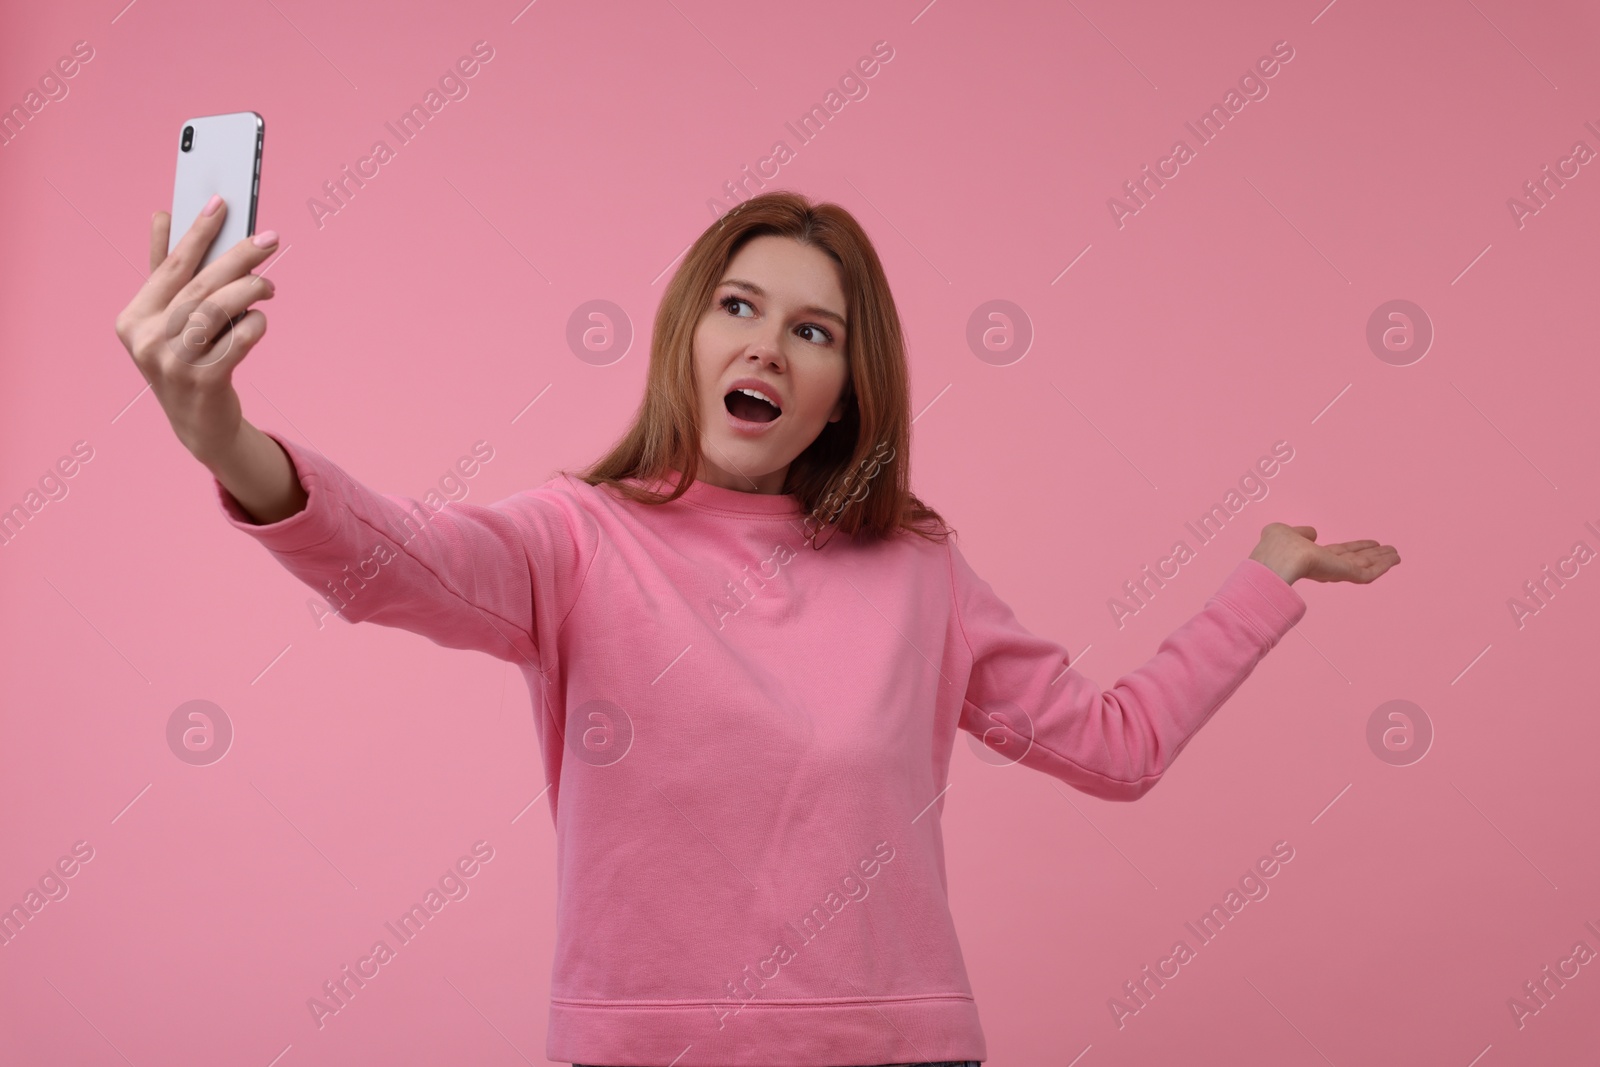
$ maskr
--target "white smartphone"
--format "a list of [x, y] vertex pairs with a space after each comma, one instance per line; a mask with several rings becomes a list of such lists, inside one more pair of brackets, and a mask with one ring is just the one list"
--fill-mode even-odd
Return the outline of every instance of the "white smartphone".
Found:
[[214, 194], [220, 194], [228, 207], [223, 226], [200, 263], [201, 269], [241, 240], [254, 235], [264, 134], [264, 118], [254, 111], [194, 117], [181, 125], [176, 167], [168, 253], [173, 250]]

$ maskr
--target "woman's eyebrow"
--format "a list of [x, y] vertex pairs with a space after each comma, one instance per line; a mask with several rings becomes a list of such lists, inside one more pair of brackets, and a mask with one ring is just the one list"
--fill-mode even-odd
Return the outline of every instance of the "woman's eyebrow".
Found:
[[[843, 316], [827, 308], [815, 305], [810, 305], [800, 309], [801, 311], [833, 320], [844, 328], [848, 328], [848, 324]], [[719, 285], [732, 286], [741, 288], [759, 297], [764, 297], [768, 295], [764, 289], [752, 282], [739, 279], [724, 279]]]

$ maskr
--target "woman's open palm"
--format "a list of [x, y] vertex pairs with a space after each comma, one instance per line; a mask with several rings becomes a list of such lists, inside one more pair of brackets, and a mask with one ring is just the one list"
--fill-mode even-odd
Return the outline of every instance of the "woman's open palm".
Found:
[[1275, 546], [1298, 560], [1298, 576], [1322, 582], [1346, 581], [1362, 584], [1370, 583], [1401, 561], [1395, 546], [1381, 544], [1374, 540], [1360, 540], [1327, 544], [1316, 544], [1317, 530], [1310, 526], [1290, 526], [1280, 523], [1272, 523], [1263, 532], [1263, 543], [1278, 541]]

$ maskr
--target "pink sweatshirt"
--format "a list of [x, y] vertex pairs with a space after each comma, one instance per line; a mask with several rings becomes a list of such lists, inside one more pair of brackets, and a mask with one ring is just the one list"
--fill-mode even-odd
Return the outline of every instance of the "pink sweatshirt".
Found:
[[678, 502], [646, 506], [564, 475], [494, 504], [427, 504], [370, 490], [323, 456], [273, 434], [288, 452], [309, 499], [302, 513], [257, 526], [218, 482], [222, 512], [349, 620], [409, 629], [449, 648], [475, 649], [519, 665], [532, 692], [556, 840], [557, 927], [546, 1057], [563, 1063], [778, 1067], [856, 1065], [987, 1058], [985, 1040], [948, 904], [940, 816], [958, 727], [988, 740], [990, 762], [1016, 761], [1100, 798], [1132, 801], [1151, 789], [1194, 735], [1306, 610], [1301, 596], [1261, 562], [1242, 560], [1200, 611], [1165, 639], [1149, 661], [1104, 690], [1072, 668], [1062, 645], [1029, 632], [955, 547], [911, 535], [869, 546], [837, 537], [816, 552], [803, 541], [794, 497], [743, 493], [697, 481]]

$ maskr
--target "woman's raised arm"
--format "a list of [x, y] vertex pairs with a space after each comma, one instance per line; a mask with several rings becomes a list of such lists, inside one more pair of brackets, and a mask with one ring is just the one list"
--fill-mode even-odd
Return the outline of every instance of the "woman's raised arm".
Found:
[[196, 274], [196, 268], [221, 227], [227, 206], [218, 200], [210, 214], [202, 213], [168, 256], [170, 216], [159, 211], [152, 220], [149, 278], [116, 320], [116, 332], [159, 401], [180, 442], [214, 475], [220, 507], [230, 523], [254, 537], [321, 598], [312, 603], [319, 629], [326, 614], [413, 630], [446, 647], [476, 649], [537, 668], [540, 648], [552, 645], [598, 543], [598, 530], [568, 487], [551, 484], [491, 505], [430, 503], [373, 491], [322, 455], [257, 428], [243, 418], [231, 373], [266, 332], [265, 314], [249, 305], [273, 295], [273, 283], [251, 273], [277, 246], [271, 231], [241, 241]]

